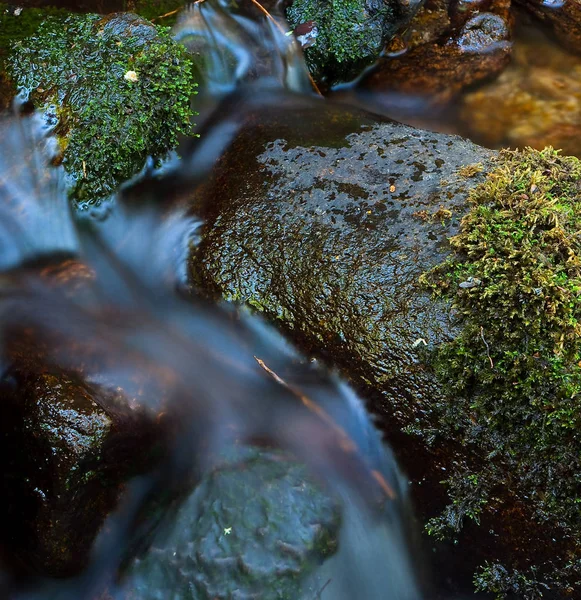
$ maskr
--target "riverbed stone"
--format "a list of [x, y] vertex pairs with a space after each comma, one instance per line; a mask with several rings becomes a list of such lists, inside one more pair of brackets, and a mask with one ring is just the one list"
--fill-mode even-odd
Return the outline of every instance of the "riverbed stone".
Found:
[[131, 409], [122, 393], [90, 385], [74, 374], [51, 368], [31, 370], [21, 363], [20, 367], [13, 367], [4, 374], [1, 383], [2, 401], [0, 411], [3, 433], [0, 443], [4, 460], [0, 474], [4, 491], [1, 504], [0, 528], [3, 541], [9, 543], [13, 560], [20, 568], [40, 575], [63, 576], [79, 572], [87, 563], [93, 542], [106, 516], [115, 506], [124, 482], [133, 474], [146, 467], [153, 455], [156, 441], [155, 422], [140, 411]]
[[169, 530], [163, 533], [144, 557], [135, 561], [126, 587], [132, 596], [145, 600], [177, 599], [184, 600], [225, 600], [233, 598], [259, 598], [269, 600], [299, 597], [302, 582], [318, 564], [335, 552], [340, 518], [339, 505], [315, 483], [305, 467], [280, 451], [254, 447], [235, 447], [222, 457], [179, 508]]

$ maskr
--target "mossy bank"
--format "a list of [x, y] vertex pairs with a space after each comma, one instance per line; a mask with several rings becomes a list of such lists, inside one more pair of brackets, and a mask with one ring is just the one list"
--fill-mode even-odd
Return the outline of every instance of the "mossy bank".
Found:
[[118, 13], [104, 17], [93, 15], [48, 15], [30, 36], [12, 42], [6, 62], [8, 72], [22, 98], [43, 112], [59, 139], [61, 160], [71, 180], [71, 196], [78, 202], [91, 203], [107, 197], [123, 182], [140, 171], [149, 156], [159, 162], [177, 145], [178, 135], [191, 133], [193, 111], [190, 103], [195, 92], [190, 59], [184, 47], [174, 42], [167, 28], [157, 27], [132, 13]]

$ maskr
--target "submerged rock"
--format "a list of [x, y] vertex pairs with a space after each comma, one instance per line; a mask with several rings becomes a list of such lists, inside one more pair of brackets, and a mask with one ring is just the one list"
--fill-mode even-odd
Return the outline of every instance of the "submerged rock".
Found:
[[[0, 410], [3, 433], [0, 443], [4, 460], [0, 474], [3, 485], [0, 526], [2, 541], [9, 544], [13, 560], [23, 569], [44, 575], [63, 576], [78, 572], [86, 565], [93, 542], [106, 516], [115, 506], [123, 483], [151, 460], [156, 437], [154, 424], [137, 411], [130, 411], [122, 394], [87, 384], [74, 375], [57, 370], [43, 370], [35, 372], [28, 369], [13, 368], [1, 379], [2, 399]], [[104, 409], [105, 405], [117, 407], [117, 413]]]
[[239, 448], [214, 467], [179, 508], [169, 530], [152, 546], [147, 555], [134, 564], [127, 588], [143, 600], [155, 600], [169, 597], [184, 600], [225, 600], [231, 598], [260, 598], [266, 600], [298, 598], [302, 583], [314, 568], [336, 550], [340, 513], [338, 505], [319, 489], [309, 476], [307, 469], [281, 452], [255, 448]]
[[421, 4], [421, 0], [401, 1], [395, 0], [295, 0], [286, 13], [290, 24], [305, 51], [306, 60], [310, 70], [316, 79], [328, 85], [352, 79], [366, 66], [370, 64], [378, 57], [386, 42], [390, 40], [396, 32], [409, 22]]

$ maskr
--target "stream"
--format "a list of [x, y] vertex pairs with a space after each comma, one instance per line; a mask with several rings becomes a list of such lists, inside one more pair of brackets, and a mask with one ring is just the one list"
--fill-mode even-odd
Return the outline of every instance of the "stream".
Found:
[[[236, 247], [236, 225], [229, 229], [230, 216], [253, 235], [253, 192], [300, 164], [301, 153], [314, 147], [311, 163], [333, 156], [336, 171], [350, 164], [338, 139], [363, 149], [368, 134], [375, 143], [396, 120], [437, 131], [467, 135], [488, 148], [555, 143], [581, 155], [573, 129], [559, 126], [553, 143], [548, 132], [561, 122], [563, 97], [553, 94], [553, 112], [532, 132], [513, 116], [519, 97], [489, 127], [499, 93], [533, 73], [537, 80], [522, 92], [534, 117], [547, 64], [553, 62], [566, 90], [579, 61], [563, 51], [545, 52], [539, 66], [531, 57], [539, 44], [553, 45], [526, 24], [519, 29], [517, 58], [499, 80], [474, 87], [443, 109], [414, 98], [374, 91], [372, 69], [355, 85], [338, 86], [322, 98], [313, 84], [299, 46], [281, 20], [253, 18], [228, 10], [226, 1], [210, 0], [190, 6], [173, 27], [173, 36], [199, 59], [196, 136], [183, 140], [177, 152], [161, 165], [150, 164], [99, 206], [87, 202], [72, 210], [67, 193], [68, 178], [57, 162], [53, 123], [30, 110], [23, 95], [0, 123], [0, 335], [2, 376], [0, 391], [7, 400], [1, 422], [21, 419], [19, 389], [42, 398], [44, 381], [64, 395], [69, 386], [90, 405], [72, 428], [75, 448], [104, 438], [99, 458], [109, 466], [103, 471], [89, 460], [64, 466], [67, 471], [85, 470], [81, 503], [105, 515], [104, 522], [72, 521], [96, 532], [80, 564], [51, 546], [23, 515], [40, 515], [62, 466], [49, 467], [45, 486], [34, 486], [32, 499], [19, 506], [20, 489], [31, 492], [19, 478], [7, 481], [10, 491], [0, 505], [9, 517], [0, 524], [0, 597], [9, 600], [279, 600], [452, 600], [474, 597], [471, 584], [475, 563], [488, 556], [497, 521], [485, 518], [488, 535], [469, 527], [463, 542], [474, 547], [474, 557], [450, 543], [425, 543], [414, 510], [423, 518], [444, 502], [431, 493], [446, 467], [419, 447], [423, 444], [401, 433], [400, 422], [367, 411], [371, 375], [347, 382], [345, 373], [351, 354], [334, 355], [332, 347], [346, 348], [345, 339], [329, 339], [321, 318], [320, 348], [283, 321], [292, 321], [288, 307], [279, 308], [280, 328], [240, 304], [222, 301], [201, 287], [213, 277], [229, 282], [226, 267], [208, 253], [203, 227], [215, 227], [218, 250]], [[406, 204], [406, 182], [439, 186], [440, 170], [490, 159], [491, 151], [461, 142], [455, 159], [440, 158], [447, 138], [422, 140], [438, 170], [411, 163], [386, 182], [387, 217]], [[314, 207], [321, 229], [335, 235], [336, 220], [359, 227], [363, 218], [369, 240], [378, 227], [371, 200], [365, 217], [354, 215], [340, 193], [358, 194], [365, 200], [381, 186], [368, 183], [364, 176], [351, 187], [337, 185], [337, 205], [332, 217]], [[77, 496], [68, 508], [58, 505], [47, 529], [56, 531], [77, 509]], [[47, 573], [41, 561], [46, 542], [47, 553], [62, 554], [62, 572]], [[13, 456], [21, 441], [14, 429], [0, 444], [4, 456]], [[372, 273], [386, 250], [377, 241], [368, 268]], [[429, 314], [430, 328], [424, 346], [438, 337], [440, 322]], [[289, 183], [299, 191], [309, 176], [306, 168]], [[289, 212], [309, 213], [311, 197], [307, 196]], [[240, 258], [241, 278], [253, 285], [251, 271]], [[48, 426], [63, 438], [64, 425], [47, 417]], [[389, 151], [404, 163], [404, 151], [395, 141]], [[240, 193], [249, 204], [221, 206]], [[317, 301], [332, 302], [334, 293], [322, 288]], [[511, 556], [511, 542], [503, 539], [499, 553]], [[12, 457], [17, 469], [30, 468], [29, 464]], [[280, 232], [280, 248], [290, 254], [285, 237]], [[60, 457], [57, 442], [46, 453]], [[374, 408], [387, 401], [378, 392]], [[28, 548], [27, 535], [41, 550]], [[275, 224], [280, 215], [265, 211]], [[257, 159], [249, 153], [264, 146]]]

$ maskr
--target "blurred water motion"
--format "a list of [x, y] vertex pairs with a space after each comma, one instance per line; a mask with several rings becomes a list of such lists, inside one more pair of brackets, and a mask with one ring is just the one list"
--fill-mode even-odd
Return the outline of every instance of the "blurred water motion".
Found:
[[[123, 392], [132, 402], [131, 410], [145, 411], [161, 427], [163, 443], [162, 456], [151, 470], [129, 481], [96, 540], [86, 570], [73, 578], [47, 579], [5, 568], [0, 584], [3, 597], [26, 600], [132, 598], [131, 562], [137, 551], [143, 557], [156, 535], [170, 527], [182, 500], [232, 445], [254, 444], [281, 449], [308, 466], [322, 490], [340, 504], [339, 550], [305, 585], [303, 599], [413, 600], [419, 597], [406, 533], [410, 527], [406, 485], [391, 455], [354, 392], [336, 376], [301, 356], [274, 330], [244, 310], [229, 306], [212, 306], [184, 289], [184, 264], [188, 245], [195, 244], [199, 222], [178, 205], [168, 205], [165, 198], [191, 194], [203, 181], [244, 120], [250, 106], [311, 103], [326, 109], [313, 95], [304, 65], [284, 30], [267, 18], [262, 26], [225, 11], [225, 2], [209, 2], [194, 6], [177, 27], [178, 38], [204, 41], [204, 56], [209, 56], [206, 112], [201, 115], [200, 140], [187, 149], [181, 165], [160, 178], [139, 183], [125, 194], [141, 202], [124, 203], [120, 194], [104, 221], [76, 217], [70, 210], [59, 169], [49, 168], [51, 134], [32, 117], [1, 122], [0, 171], [0, 336], [5, 373], [15, 357], [65, 370], [87, 382]], [[145, 575], [145, 586], [152, 588], [152, 597], [179, 598], [179, 590], [163, 589], [164, 581]], [[1, 547], [3, 557], [11, 556], [10, 540]], [[105, 412], [121, 410], [103, 398]]]

